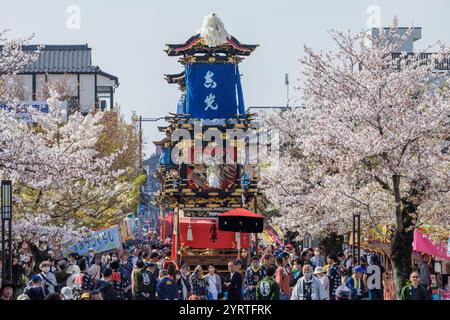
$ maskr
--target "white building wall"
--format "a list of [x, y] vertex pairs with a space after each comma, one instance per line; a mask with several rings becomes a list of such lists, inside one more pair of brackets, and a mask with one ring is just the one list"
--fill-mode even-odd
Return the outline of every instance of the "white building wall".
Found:
[[47, 80], [50, 84], [52, 82], [59, 81], [66, 82], [68, 86], [67, 91], [68, 89], [68, 93], [72, 96], [78, 96], [77, 85], [77, 75], [75, 74], [48, 74], [47, 76]]
[[[36, 74], [36, 94], [38, 95], [45, 83], [46, 82], [44, 74]], [[39, 100], [39, 96], [35, 97]]]
[[112, 80], [102, 75], [97, 75], [97, 86], [104, 86], [113, 87], [115, 86], [115, 82]]
[[[414, 27], [411, 33], [401, 46], [394, 51], [396, 53], [400, 53], [404, 51], [410, 53], [408, 52], [413, 52], [414, 46], [414, 42], [421, 39], [422, 35], [422, 29], [419, 27]], [[378, 37], [380, 34], [380, 29], [376, 28], [372, 28], [369, 32], [372, 37]], [[408, 28], [402, 27], [397, 28], [397, 32], [399, 36], [403, 36], [407, 32]], [[385, 33], [389, 34], [390, 30], [390, 28], [383, 28]]]
[[[95, 104], [95, 74], [80, 74], [80, 88], [79, 86], [80, 94], [80, 112], [87, 112], [93, 109]], [[78, 96], [78, 79], [77, 74], [46, 74], [36, 74], [36, 92], [38, 95], [47, 80], [47, 82], [60, 81], [67, 81], [69, 87], [69, 91], [72, 96]], [[33, 75], [21, 75], [25, 89], [25, 101], [31, 101], [33, 97], [32, 98]], [[97, 87], [115, 87], [115, 82], [106, 77], [101, 75], [97, 75]], [[39, 100], [39, 96], [36, 98]]]
[[27, 74], [21, 76], [23, 82], [25, 93], [24, 101], [32, 101], [33, 96], [32, 95], [32, 80], [33, 76], [31, 74]]
[[83, 112], [87, 112], [93, 109], [95, 104], [95, 75], [93, 74], [81, 74], [80, 77], [80, 111]]

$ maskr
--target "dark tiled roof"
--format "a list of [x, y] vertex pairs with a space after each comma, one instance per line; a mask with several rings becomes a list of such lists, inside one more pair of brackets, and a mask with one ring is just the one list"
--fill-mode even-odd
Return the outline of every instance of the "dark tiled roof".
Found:
[[[91, 48], [86, 44], [83, 45], [45, 45], [43, 48], [37, 60], [24, 68], [20, 73], [95, 73], [100, 74], [110, 79], [115, 81], [117, 86], [119, 85], [117, 77], [101, 70], [98, 66], [92, 65]], [[38, 49], [38, 45], [26, 45], [21, 47], [23, 51], [34, 51]], [[0, 45], [0, 50], [3, 48]]]
[[[99, 70], [99, 67], [92, 65], [91, 54], [91, 49], [87, 45], [45, 45], [38, 59], [33, 63], [24, 68], [22, 72], [47, 72], [51, 73], [54, 72], [58, 73], [61, 72], [95, 72]], [[25, 51], [30, 51], [38, 49], [36, 45], [26, 45], [21, 48]]]

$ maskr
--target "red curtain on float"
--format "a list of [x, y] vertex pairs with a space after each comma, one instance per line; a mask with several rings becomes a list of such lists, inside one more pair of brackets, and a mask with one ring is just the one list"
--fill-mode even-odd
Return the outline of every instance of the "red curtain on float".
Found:
[[[166, 237], [170, 235], [172, 235], [173, 219], [173, 212], [170, 212], [165, 218], [165, 233]], [[161, 216], [159, 216], [160, 224], [160, 237], [162, 237], [163, 233], [164, 222], [164, 218]], [[166, 239], [162, 239], [163, 242]]]
[[[206, 218], [202, 219], [196, 218], [180, 218], [180, 239], [182, 247], [188, 247], [198, 249], [237, 249], [236, 236], [236, 232], [220, 231], [218, 227], [218, 219], [214, 218]], [[245, 233], [241, 233], [241, 249], [248, 249], [250, 246], [249, 234]], [[187, 241], [187, 235], [190, 223], [192, 231], [192, 241]]]
[[172, 237], [172, 243], [171, 256], [171, 260], [174, 261], [176, 256], [176, 243], [177, 239], [176, 238], [176, 234], [173, 234]]

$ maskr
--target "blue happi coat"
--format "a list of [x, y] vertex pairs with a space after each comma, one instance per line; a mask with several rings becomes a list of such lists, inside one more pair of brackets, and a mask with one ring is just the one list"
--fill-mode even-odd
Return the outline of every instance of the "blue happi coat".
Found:
[[[259, 281], [260, 280], [264, 278], [265, 274], [264, 270], [261, 266], [256, 270], [254, 270], [252, 266], [251, 266], [247, 268], [245, 275], [245, 286], [244, 295], [246, 300], [256, 300], [256, 286]], [[251, 288], [250, 290], [249, 286], [253, 286], [252, 290]]]

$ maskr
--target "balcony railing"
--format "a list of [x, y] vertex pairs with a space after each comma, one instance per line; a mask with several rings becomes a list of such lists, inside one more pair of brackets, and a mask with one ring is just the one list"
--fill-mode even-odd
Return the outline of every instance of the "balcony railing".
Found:
[[258, 112], [265, 113], [274, 113], [286, 111], [291, 109], [291, 107], [283, 106], [252, 106], [247, 109], [247, 113], [260, 113]]
[[[435, 66], [435, 70], [440, 71], [450, 71], [450, 57], [446, 57], [440, 60], [439, 60], [435, 58], [433, 59], [434, 61], [433, 62]], [[436, 54], [437, 53], [422, 53], [417, 55], [414, 53], [407, 53], [407, 57], [409, 58], [416, 55], [419, 60], [424, 60], [424, 62], [431, 62], [432, 56]], [[403, 55], [400, 53], [392, 53], [392, 57], [393, 59], [397, 59], [401, 57]]]

